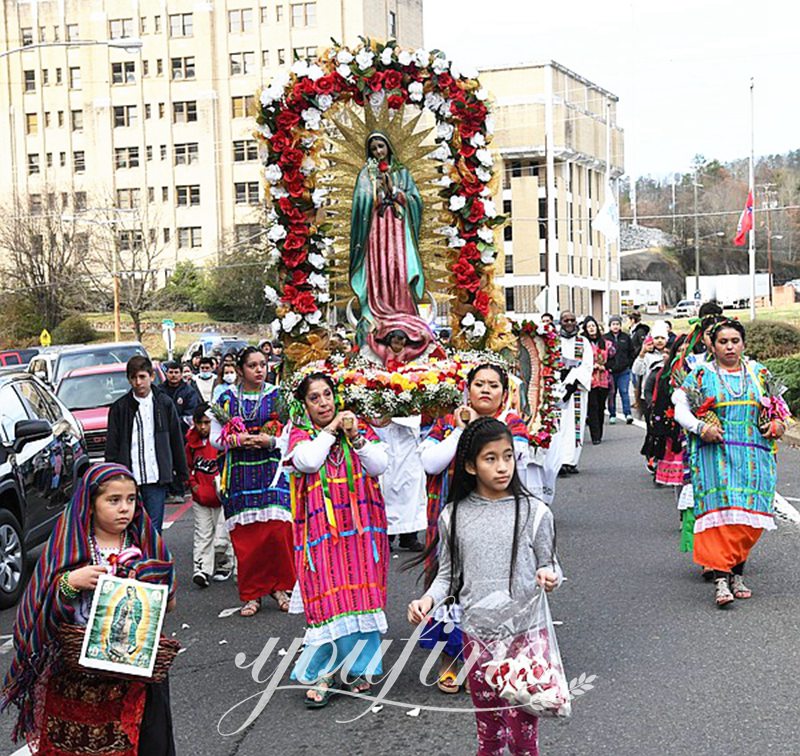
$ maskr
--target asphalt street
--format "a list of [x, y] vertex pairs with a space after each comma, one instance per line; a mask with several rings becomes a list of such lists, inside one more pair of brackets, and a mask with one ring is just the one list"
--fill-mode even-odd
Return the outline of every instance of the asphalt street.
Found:
[[[607, 426], [604, 444], [584, 450], [580, 475], [559, 480], [555, 510], [559, 553], [568, 579], [551, 602], [568, 676], [597, 675], [594, 688], [575, 701], [571, 720], [543, 720], [539, 731], [542, 754], [739, 754], [800, 752], [800, 726], [797, 715], [797, 681], [800, 677], [797, 600], [800, 595], [800, 526], [782, 523], [757, 544], [749, 564], [748, 580], [755, 597], [723, 613], [713, 606], [712, 587], [700, 579], [699, 569], [678, 548], [679, 522], [671, 491], [654, 487], [638, 453], [643, 431], [633, 426]], [[166, 618], [165, 633], [178, 637], [185, 646], [171, 673], [172, 705], [178, 753], [196, 756], [296, 756], [318, 753], [406, 756], [412, 754], [474, 754], [474, 714], [452, 710], [469, 707], [468, 695], [446, 696], [418, 681], [425, 655], [415, 648], [386, 697], [407, 707], [388, 704], [374, 714], [365, 702], [338, 697], [323, 711], [306, 711], [299, 690], [277, 690], [258, 713], [269, 676], [288, 657], [279, 653], [303, 634], [302, 617], [281, 615], [270, 600], [253, 619], [218, 614], [239, 604], [234, 584], [223, 582], [202, 591], [191, 584], [191, 511], [174, 520], [165, 535], [177, 562], [180, 586], [177, 611]], [[419, 591], [414, 574], [398, 570], [407, 556], [392, 558], [388, 604], [389, 634], [388, 669], [400, 656], [411, 629], [405, 620], [405, 606]], [[800, 497], [800, 452], [783, 444], [779, 456], [779, 491], [789, 498]], [[0, 718], [0, 751], [12, 754], [10, 715]], [[13, 611], [0, 613], [0, 635], [12, 632]], [[9, 645], [0, 646], [0, 667], [7, 667]], [[251, 664], [274, 638], [273, 652]], [[410, 712], [417, 706], [443, 707], [443, 711]]]

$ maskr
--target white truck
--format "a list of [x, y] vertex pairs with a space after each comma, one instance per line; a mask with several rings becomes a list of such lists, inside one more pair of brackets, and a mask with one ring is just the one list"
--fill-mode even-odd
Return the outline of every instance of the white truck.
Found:
[[[745, 308], [749, 306], [751, 291], [751, 280], [748, 274], [727, 274], [729, 275], [700, 276], [700, 302], [715, 300], [725, 308]], [[756, 297], [768, 297], [770, 284], [768, 273], [756, 273]], [[696, 299], [695, 276], [686, 276], [686, 299]]]

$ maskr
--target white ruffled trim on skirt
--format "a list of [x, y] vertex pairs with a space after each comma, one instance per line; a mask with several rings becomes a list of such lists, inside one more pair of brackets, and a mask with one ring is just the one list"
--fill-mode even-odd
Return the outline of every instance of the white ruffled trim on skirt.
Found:
[[226, 520], [227, 531], [231, 531], [237, 527], [252, 524], [256, 522], [268, 522], [272, 521], [291, 522], [292, 520], [291, 512], [283, 507], [274, 506], [256, 510], [248, 510], [232, 517]]
[[386, 633], [388, 629], [387, 621], [383, 610], [377, 610], [373, 612], [355, 615], [348, 615], [337, 618], [316, 628], [307, 628], [304, 638], [304, 642], [306, 646], [320, 645], [357, 632], [364, 633], [377, 631], [382, 634]]
[[695, 535], [711, 528], [728, 525], [745, 525], [766, 530], [775, 530], [777, 527], [772, 513], [769, 514], [733, 509], [718, 511], [713, 511], [703, 515], [696, 520], [694, 530]]

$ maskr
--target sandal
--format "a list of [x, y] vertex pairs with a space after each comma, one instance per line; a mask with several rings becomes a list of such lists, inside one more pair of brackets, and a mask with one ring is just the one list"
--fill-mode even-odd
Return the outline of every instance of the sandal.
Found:
[[752, 592], [744, 583], [742, 575], [734, 574], [731, 580], [731, 587], [732, 593], [735, 599], [748, 599], [752, 597]]
[[240, 610], [240, 615], [243, 617], [251, 617], [258, 613], [261, 607], [261, 599], [254, 599], [246, 602], [244, 606]]
[[709, 582], [714, 578], [714, 570], [710, 568], [704, 567], [703, 566], [701, 575], [704, 581]]
[[724, 608], [729, 605], [734, 601], [734, 596], [731, 592], [729, 587], [727, 578], [719, 578], [715, 580], [716, 591], [715, 600], [718, 608]]
[[441, 674], [437, 682], [437, 686], [442, 693], [451, 694], [456, 694], [460, 691], [460, 687], [457, 681], [457, 674], [451, 670], [447, 670]]
[[286, 591], [274, 591], [270, 596], [275, 600], [279, 610], [282, 612], [287, 613], [289, 610], [290, 602], [290, 598]]
[[[316, 686], [309, 689], [305, 696], [304, 701], [306, 708], [311, 709], [318, 709], [326, 707], [336, 690], [336, 682], [333, 676], [321, 677]], [[319, 701], [315, 698], [309, 697], [309, 694], [315, 694], [320, 696]]]
[[353, 693], [357, 693], [362, 695], [369, 696], [372, 690], [371, 684], [363, 677], [357, 677], [348, 687], [349, 691]]

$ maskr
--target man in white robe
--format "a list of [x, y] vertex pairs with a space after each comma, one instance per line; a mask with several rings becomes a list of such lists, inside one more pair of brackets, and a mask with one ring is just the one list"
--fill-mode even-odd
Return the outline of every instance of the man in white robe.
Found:
[[593, 364], [593, 352], [590, 342], [578, 332], [576, 315], [569, 311], [562, 312], [560, 338], [563, 367], [561, 374], [561, 386], [563, 394], [563, 400], [558, 438], [555, 442], [560, 450], [560, 475], [578, 473], [578, 466], [582, 450], [589, 391], [591, 387]]

